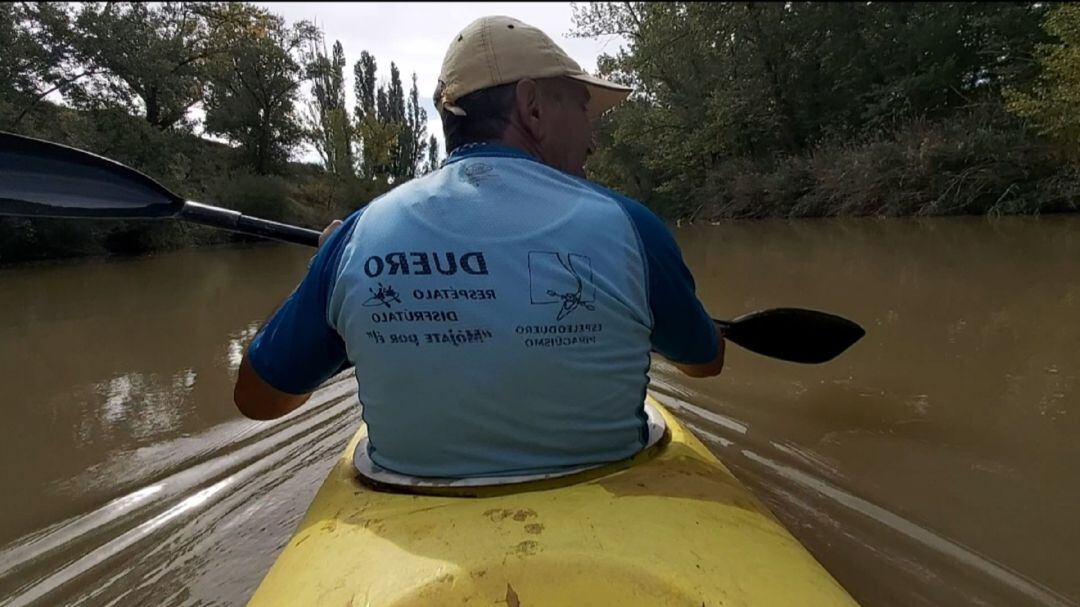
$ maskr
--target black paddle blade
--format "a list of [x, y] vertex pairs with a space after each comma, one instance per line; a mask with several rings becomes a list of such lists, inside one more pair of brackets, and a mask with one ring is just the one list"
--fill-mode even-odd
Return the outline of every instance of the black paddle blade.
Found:
[[104, 218], [165, 217], [175, 215], [184, 206], [184, 201], [144, 174], [108, 159], [74, 148], [36, 139], [0, 132], [0, 215], [60, 217], [97, 217]]
[[795, 308], [777, 308], [747, 314], [728, 322], [719, 321], [727, 339], [751, 351], [767, 356], [792, 362], [814, 364], [826, 362], [841, 354], [865, 335], [864, 329], [850, 320], [824, 312]]

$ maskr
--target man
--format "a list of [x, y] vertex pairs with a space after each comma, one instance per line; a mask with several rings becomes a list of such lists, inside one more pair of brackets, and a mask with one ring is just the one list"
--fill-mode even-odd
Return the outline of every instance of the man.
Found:
[[723, 367], [724, 342], [694, 293], [694, 282], [668, 229], [646, 207], [585, 180], [584, 163], [594, 147], [590, 121], [629, 95], [628, 88], [589, 76], [540, 30], [508, 17], [485, 17], [472, 23], [450, 44], [434, 99], [442, 117], [449, 156], [439, 170], [399, 186], [330, 229], [301, 284], [255, 337], [242, 362], [235, 392], [236, 405], [249, 417], [269, 420], [298, 408], [316, 387], [349, 363], [354, 364], [373, 463], [395, 472], [426, 477], [463, 477], [539, 473], [628, 458], [642, 448], [647, 436], [644, 401], [651, 350], [656, 350], [693, 378], [717, 375]]

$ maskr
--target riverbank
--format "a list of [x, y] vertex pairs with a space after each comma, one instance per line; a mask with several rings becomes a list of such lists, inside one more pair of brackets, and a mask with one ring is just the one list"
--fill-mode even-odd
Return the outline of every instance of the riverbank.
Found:
[[891, 137], [877, 136], [856, 141], [824, 143], [802, 154], [772, 159], [730, 159], [710, 171], [703, 185], [694, 190], [692, 211], [683, 206], [676, 216], [682, 220], [781, 217], [1000, 215], [1032, 215], [1080, 211], [1080, 166], [1069, 163], [1058, 146], [1044, 140], [1013, 121], [968, 115], [945, 121], [913, 121]]
[[[754, 159], [735, 157], [718, 161], [702, 175], [697, 186], [684, 186], [680, 195], [642, 183], [631, 183], [610, 172], [619, 149], [600, 149], [594, 178], [616, 186], [642, 201], [665, 219], [676, 223], [773, 218], [938, 216], [945, 215], [1034, 215], [1080, 211], [1080, 165], [1070, 162], [1058, 145], [1042, 138], [1010, 117], [985, 111], [936, 121], [915, 120], [888, 136], [829, 141], [801, 154]], [[391, 187], [385, 183], [332, 175], [311, 164], [291, 163], [281, 175], [256, 175], [245, 166], [236, 149], [192, 135], [158, 131], [127, 115], [105, 112], [74, 112], [54, 108], [48, 119], [35, 122], [28, 134], [84, 148], [138, 168], [184, 196], [261, 217], [317, 229], [352, 212]], [[161, 251], [253, 241], [248, 237], [172, 220], [139, 220], [39, 219], [0, 217], [0, 266], [51, 259], [139, 255]]]

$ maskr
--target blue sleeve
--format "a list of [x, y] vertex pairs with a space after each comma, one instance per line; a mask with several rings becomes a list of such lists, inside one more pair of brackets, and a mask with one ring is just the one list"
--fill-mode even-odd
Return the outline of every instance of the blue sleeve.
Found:
[[332, 376], [347, 366], [345, 345], [339, 334], [328, 324], [327, 315], [329, 296], [335, 282], [337, 267], [361, 212], [355, 212], [327, 240], [315, 255], [302, 282], [260, 330], [249, 347], [248, 356], [252, 367], [262, 379], [278, 390], [292, 394], [309, 394]]
[[616, 196], [636, 229], [646, 263], [649, 305], [653, 316], [652, 349], [673, 362], [687, 364], [700, 364], [712, 361], [718, 353], [716, 326], [696, 295], [693, 276], [685, 264], [679, 247], [667, 226], [644, 205], [622, 196]]

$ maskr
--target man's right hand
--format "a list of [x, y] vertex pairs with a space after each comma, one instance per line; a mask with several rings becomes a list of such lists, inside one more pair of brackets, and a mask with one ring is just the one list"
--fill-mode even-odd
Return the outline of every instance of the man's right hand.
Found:
[[343, 220], [333, 220], [322, 232], [319, 238], [318, 243], [320, 247], [331, 234], [343, 224]]

